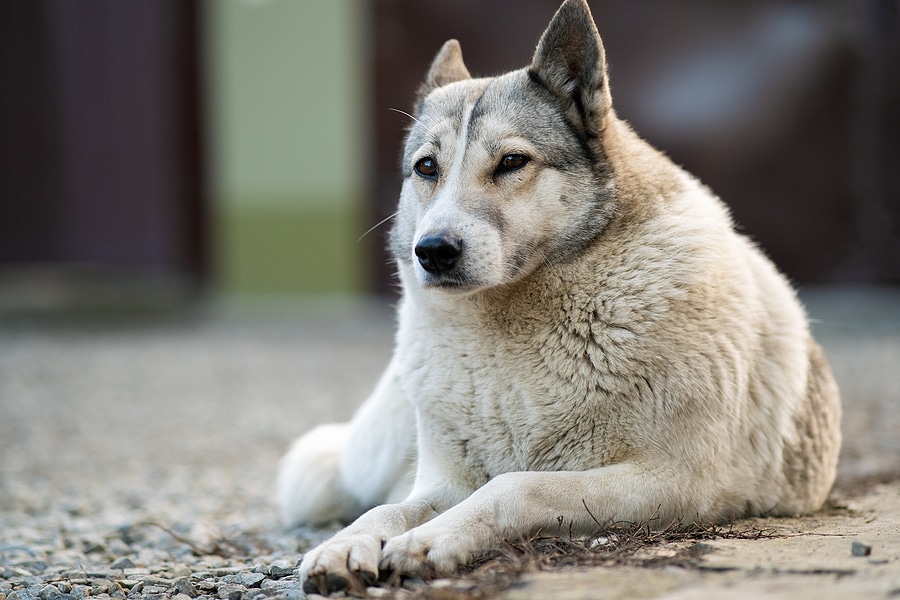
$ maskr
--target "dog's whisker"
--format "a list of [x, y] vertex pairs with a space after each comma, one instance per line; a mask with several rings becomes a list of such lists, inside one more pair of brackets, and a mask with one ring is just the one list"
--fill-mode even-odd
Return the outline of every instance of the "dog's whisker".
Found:
[[396, 108], [389, 107], [388, 110], [399, 113], [408, 117], [417, 123], [424, 126], [424, 124], [418, 119], [414, 116], [407, 112]]
[[363, 239], [370, 233], [391, 219], [397, 216], [398, 212], [394, 212], [394, 213], [383, 219], [370, 228], [365, 232], [357, 239], [357, 244]]

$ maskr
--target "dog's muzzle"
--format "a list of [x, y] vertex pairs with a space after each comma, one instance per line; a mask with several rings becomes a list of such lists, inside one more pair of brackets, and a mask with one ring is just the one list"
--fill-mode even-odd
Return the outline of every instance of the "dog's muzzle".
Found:
[[433, 275], [444, 275], [448, 273], [455, 267], [462, 252], [462, 239], [449, 233], [440, 233], [438, 234], [427, 234], [421, 237], [415, 247], [414, 252], [420, 264], [424, 270]]

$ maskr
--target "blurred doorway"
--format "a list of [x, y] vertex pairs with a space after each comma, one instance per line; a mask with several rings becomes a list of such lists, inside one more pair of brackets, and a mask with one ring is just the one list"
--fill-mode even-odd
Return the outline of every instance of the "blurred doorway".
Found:
[[149, 2], [35, 0], [0, 4], [0, 68], [4, 90], [0, 97], [0, 272], [7, 276], [51, 271], [63, 279], [72, 271], [97, 278], [146, 275], [196, 284], [205, 281], [207, 266], [197, 63], [197, 3], [168, 0]]

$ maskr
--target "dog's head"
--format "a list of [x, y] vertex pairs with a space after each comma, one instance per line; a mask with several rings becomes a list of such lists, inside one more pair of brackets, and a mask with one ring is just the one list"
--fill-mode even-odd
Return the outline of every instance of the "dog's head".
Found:
[[422, 89], [416, 114], [405, 144], [402, 169], [404, 178], [398, 215], [391, 233], [391, 248], [406, 281], [412, 277], [423, 287], [469, 292], [514, 282], [544, 265], [562, 261], [581, 251], [602, 232], [614, 211], [613, 192], [603, 141], [607, 120], [612, 117], [604, 50], [585, 0], [566, 0], [543, 34], [530, 67], [492, 78], [473, 79], [463, 62], [459, 43], [449, 40], [434, 59]]

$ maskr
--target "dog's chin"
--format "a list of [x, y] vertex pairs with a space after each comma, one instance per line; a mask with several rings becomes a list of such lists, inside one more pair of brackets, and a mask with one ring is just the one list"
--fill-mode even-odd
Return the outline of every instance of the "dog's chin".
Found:
[[433, 290], [449, 294], [458, 295], [463, 295], [470, 294], [491, 286], [492, 284], [460, 274], [435, 275], [428, 273], [422, 272], [418, 274], [418, 280], [422, 288], [426, 290]]
[[434, 290], [452, 294], [467, 294], [476, 291], [484, 286], [469, 280], [462, 280], [449, 277], [438, 277], [428, 276], [420, 280], [421, 288], [428, 290]]

